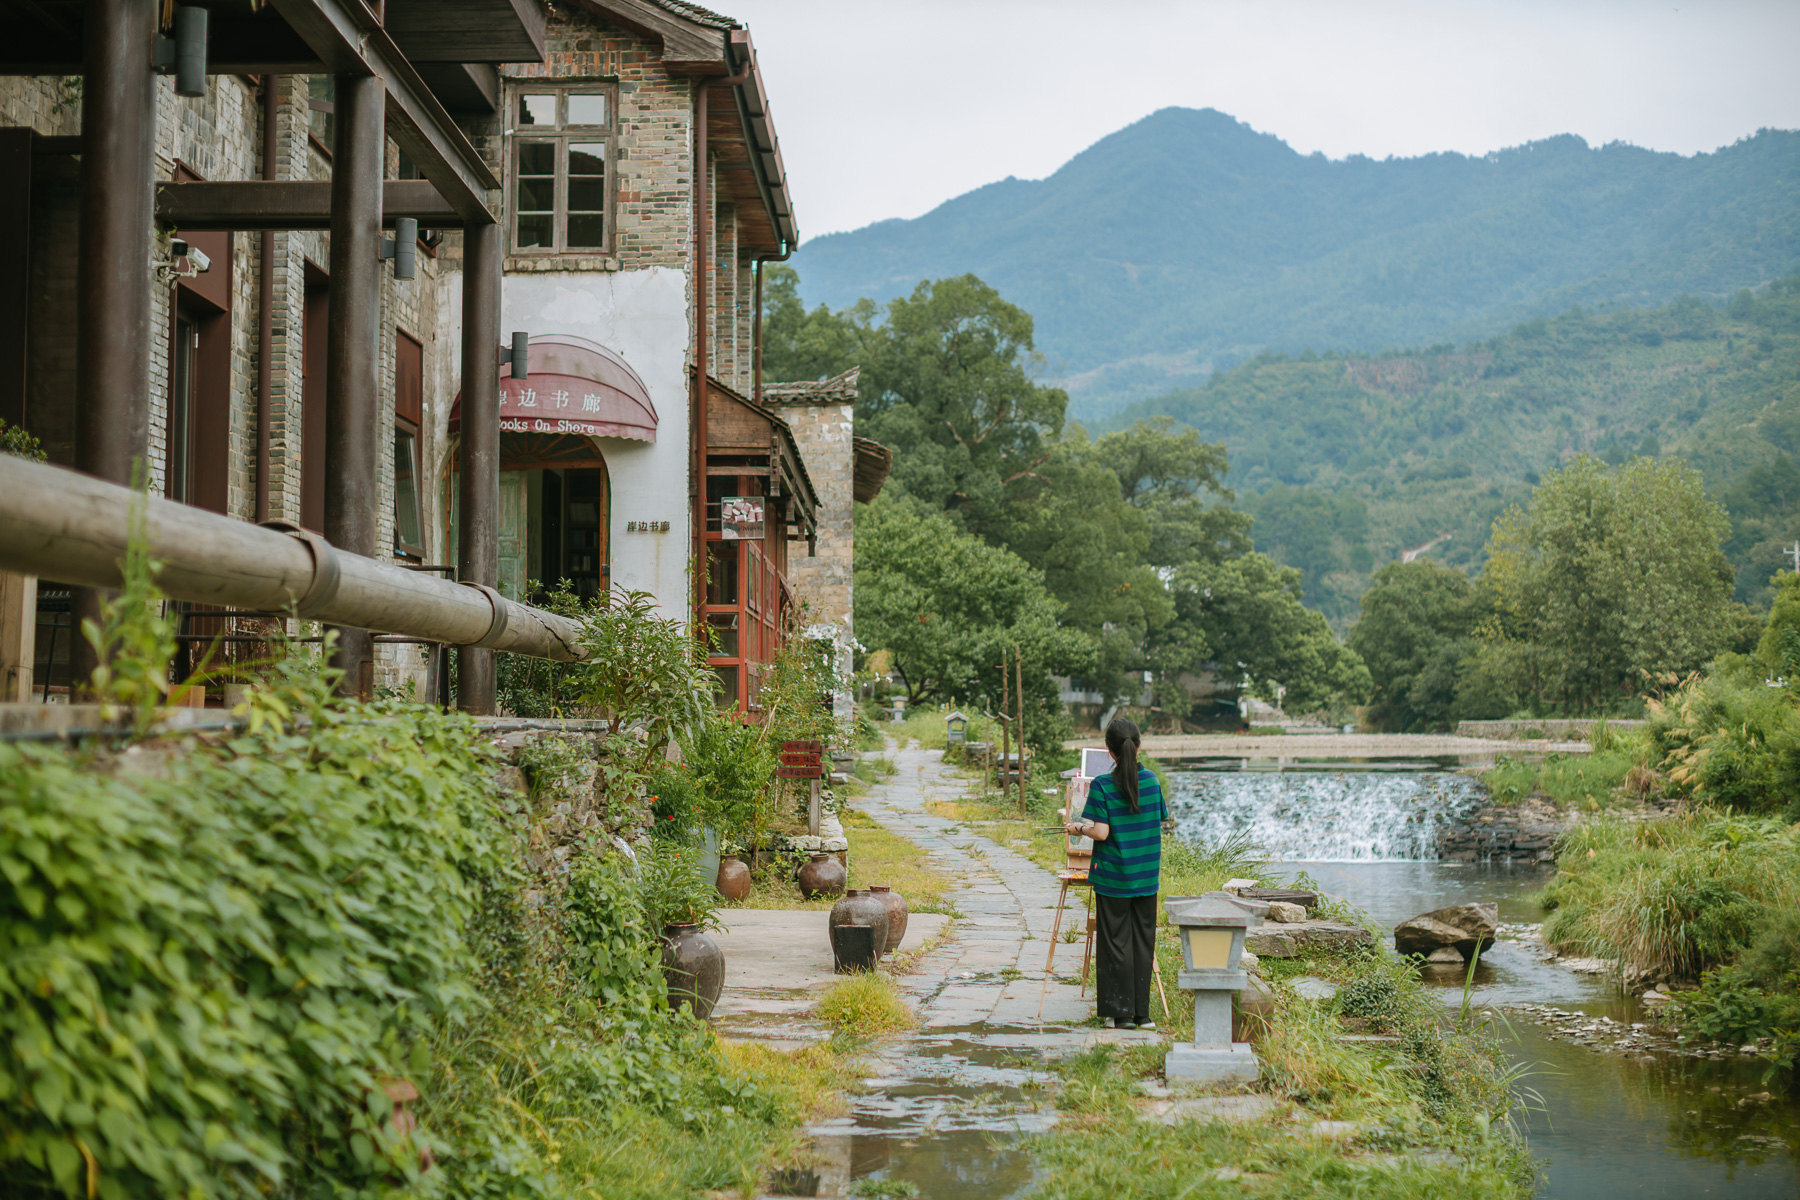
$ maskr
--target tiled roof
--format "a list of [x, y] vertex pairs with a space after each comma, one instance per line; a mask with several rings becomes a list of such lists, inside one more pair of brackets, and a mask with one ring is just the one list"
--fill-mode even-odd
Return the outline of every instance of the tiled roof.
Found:
[[741, 22], [684, 0], [648, 0], [652, 4], [672, 14], [700, 25], [722, 30], [742, 28]]
[[824, 380], [771, 383], [763, 383], [762, 398], [765, 404], [810, 404], [853, 403], [857, 398], [860, 366], [855, 366], [836, 376]]

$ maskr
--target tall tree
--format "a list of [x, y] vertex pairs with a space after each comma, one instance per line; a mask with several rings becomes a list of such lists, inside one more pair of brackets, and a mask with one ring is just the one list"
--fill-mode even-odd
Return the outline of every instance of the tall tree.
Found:
[[1420, 731], [1446, 728], [1458, 715], [1456, 689], [1464, 667], [1479, 648], [1473, 632], [1483, 611], [1476, 587], [1464, 572], [1423, 560], [1408, 563], [1388, 563], [1376, 571], [1370, 588], [1361, 599], [1361, 615], [1346, 640], [1368, 666], [1374, 687], [1366, 719], [1381, 729]]
[[1093, 665], [1093, 645], [1085, 635], [1060, 623], [1063, 605], [1047, 590], [1041, 573], [1010, 551], [992, 546], [912, 498], [883, 496], [858, 510], [855, 573], [857, 639], [871, 651], [888, 650], [913, 700], [999, 696], [1001, 648], [1017, 646], [1024, 655], [1026, 696], [1034, 705], [1055, 707], [1058, 698], [1050, 674], [1079, 674]]
[[1483, 578], [1496, 604], [1483, 626], [1484, 637], [1507, 648], [1517, 690], [1574, 711], [1591, 712], [1636, 692], [1647, 677], [1695, 670], [1741, 635], [1741, 624], [1730, 603], [1735, 575], [1720, 548], [1730, 526], [1724, 510], [1706, 496], [1700, 475], [1681, 460], [1635, 458], [1615, 468], [1584, 454], [1546, 477], [1525, 508], [1511, 508], [1494, 523]]

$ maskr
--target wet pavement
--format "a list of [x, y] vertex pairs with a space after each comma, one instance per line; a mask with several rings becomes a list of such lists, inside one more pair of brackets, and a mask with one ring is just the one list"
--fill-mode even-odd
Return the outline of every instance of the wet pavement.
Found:
[[[935, 1200], [999, 1200], [1028, 1192], [1036, 1179], [1031, 1161], [1013, 1142], [1049, 1128], [1056, 1118], [1046, 1088], [1049, 1061], [1097, 1043], [1136, 1044], [1160, 1042], [1157, 1031], [1104, 1030], [1088, 1024], [1094, 1013], [1092, 989], [1080, 992], [1082, 941], [1057, 944], [1053, 975], [1046, 984], [1045, 967], [1060, 885], [1054, 875], [1023, 856], [927, 811], [927, 801], [960, 799], [969, 785], [942, 765], [940, 751], [889, 750], [898, 772], [858, 801], [860, 810], [925, 850], [934, 869], [959, 883], [945, 897], [957, 913], [940, 942], [896, 981], [921, 1018], [918, 1030], [877, 1043], [866, 1062], [865, 1091], [853, 1097], [850, 1115], [810, 1128], [820, 1163], [771, 1179], [770, 1196], [839, 1197], [863, 1177], [910, 1183]], [[765, 992], [752, 1007], [728, 986], [718, 1023], [720, 1035], [787, 1044], [824, 1038], [828, 1031], [795, 1010], [768, 1011], [779, 998]], [[1074, 893], [1064, 921], [1081, 928], [1086, 909]]]

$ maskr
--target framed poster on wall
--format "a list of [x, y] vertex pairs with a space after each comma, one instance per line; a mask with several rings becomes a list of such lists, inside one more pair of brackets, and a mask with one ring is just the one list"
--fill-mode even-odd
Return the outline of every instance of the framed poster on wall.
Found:
[[723, 540], [762, 540], [764, 536], [764, 499], [760, 497], [724, 497], [721, 501], [721, 535]]

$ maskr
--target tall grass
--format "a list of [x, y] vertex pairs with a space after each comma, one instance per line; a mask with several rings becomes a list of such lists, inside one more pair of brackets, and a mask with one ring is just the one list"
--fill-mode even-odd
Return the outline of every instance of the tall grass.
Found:
[[1771, 914], [1800, 904], [1800, 836], [1777, 821], [1728, 815], [1707, 809], [1695, 809], [1665, 820], [1638, 822], [1599, 820], [1578, 825], [1558, 845], [1559, 873], [1543, 894], [1543, 902], [1553, 909], [1543, 929], [1546, 942], [1561, 949], [1609, 957], [1689, 978], [1729, 961], [1749, 945]]
[[854, 973], [834, 983], [822, 999], [817, 1011], [819, 1017], [841, 1033], [859, 1036], [875, 1036], [911, 1028], [917, 1024], [916, 1016], [889, 977], [878, 971]]

